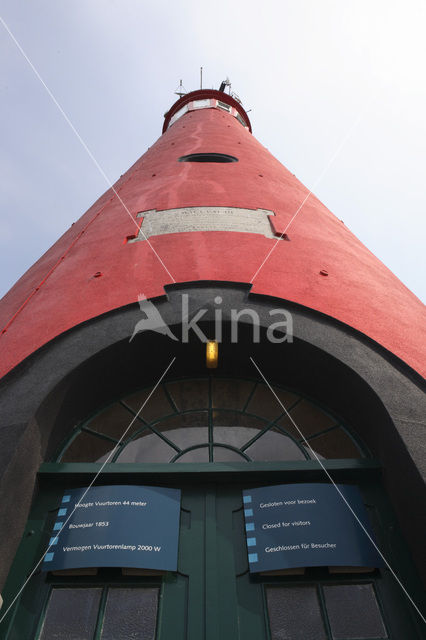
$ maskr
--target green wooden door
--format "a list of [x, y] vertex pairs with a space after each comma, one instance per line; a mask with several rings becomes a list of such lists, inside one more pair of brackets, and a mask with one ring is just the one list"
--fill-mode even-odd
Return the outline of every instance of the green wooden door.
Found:
[[[149, 638], [159, 640], [273, 640], [284, 637], [293, 640], [327, 640], [360, 638], [423, 638], [421, 627], [414, 611], [387, 570], [376, 570], [373, 574], [359, 575], [353, 574], [331, 575], [326, 568], [308, 569], [304, 575], [262, 576], [249, 574], [243, 514], [242, 489], [267, 483], [280, 483], [264, 471], [254, 477], [241, 472], [225, 479], [220, 472], [211, 473], [205, 464], [206, 478], [201, 465], [190, 479], [184, 471], [164, 479], [156, 468], [155, 477], [119, 474], [118, 483], [162, 484], [182, 488], [178, 571], [161, 576], [123, 576], [120, 570], [100, 569], [96, 576], [54, 576], [36, 571], [0, 629], [0, 637], [9, 640], [64, 638], [77, 640], [145, 640]], [[6, 607], [45, 549], [63, 489], [84, 485], [84, 480], [71, 473], [68, 477], [58, 476], [42, 486], [13, 566], [8, 586], [4, 593]], [[360, 483], [366, 502], [371, 508], [379, 544], [416, 599], [416, 582], [410, 578], [409, 561], [395, 533], [395, 520], [378, 483], [374, 480]], [[80, 635], [48, 635], [45, 623], [53, 593], [68, 588], [67, 594], [97, 598], [92, 627], [85, 626]], [[113, 594], [130, 594], [137, 600], [137, 595], [150, 595], [152, 624], [146, 633], [133, 629], [133, 635], [106, 635], [105, 629], [114, 627], [114, 618], [108, 608], [108, 598]], [[282, 477], [281, 481], [300, 481], [300, 477]], [[348, 628], [337, 628], [343, 619]], [[109, 476], [104, 483], [116, 483]], [[361, 622], [360, 634], [355, 635]]]
[[[422, 638], [422, 624], [398, 585], [386, 569], [363, 574], [352, 573], [331, 574], [326, 567], [310, 568], [302, 575], [262, 575], [250, 574], [248, 565], [242, 497], [242, 489], [261, 484], [241, 479], [237, 482], [202, 484], [196, 486], [182, 486], [182, 508], [178, 573], [164, 581], [157, 640], [217, 640], [225, 638], [240, 640], [277, 640], [285, 637], [291, 640], [325, 640], [361, 638]], [[382, 492], [375, 482], [363, 483], [363, 493], [373, 521], [394, 533], [395, 523]], [[396, 537], [387, 548], [382, 531], [380, 543], [387, 556], [396, 549]], [[401, 545], [399, 562], [407, 568], [409, 564]]]
[[[241, 487], [212, 484], [195, 487], [182, 488], [182, 514], [180, 535], [178, 573], [176, 578], [166, 581], [163, 590], [162, 613], [159, 626], [158, 640], [169, 640], [179, 638], [191, 640], [216, 640], [226, 638], [262, 639], [267, 637], [266, 632], [261, 585], [248, 584], [248, 564], [245, 543]], [[175, 611], [177, 598], [181, 600], [178, 605], [179, 614]]]
[[[2, 628], [1, 637], [10, 640], [21, 640], [25, 638], [44, 638], [43, 625], [52, 591], [56, 589], [87, 590], [88, 596], [98, 589], [114, 589], [128, 587], [146, 589], [159, 588], [155, 640], [213, 640], [227, 638], [264, 639], [266, 635], [261, 585], [248, 585], [247, 580], [248, 565], [245, 544], [241, 489], [239, 485], [234, 486], [212, 483], [197, 485], [181, 485], [182, 493], [178, 563], [178, 571], [160, 577], [140, 576], [122, 576], [118, 570], [101, 569], [96, 576], [55, 576], [38, 571], [32, 576]], [[11, 598], [45, 549], [63, 489], [59, 486], [49, 487], [36, 501], [11, 573], [6, 598]], [[82, 632], [81, 640], [102, 638], [102, 621], [105, 610], [105, 593], [100, 600], [100, 610], [93, 631]]]

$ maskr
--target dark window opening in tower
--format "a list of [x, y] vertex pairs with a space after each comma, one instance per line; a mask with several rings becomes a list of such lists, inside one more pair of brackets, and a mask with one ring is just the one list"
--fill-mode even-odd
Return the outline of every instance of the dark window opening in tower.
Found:
[[231, 111], [231, 107], [229, 104], [219, 101], [217, 103], [219, 108], [220, 108], [229, 112]]
[[227, 154], [215, 153], [195, 153], [180, 157], [178, 162], [202, 162], [227, 163], [238, 162], [238, 158]]
[[240, 114], [238, 114], [237, 113], [236, 118], [243, 126], [247, 126], [246, 123]]

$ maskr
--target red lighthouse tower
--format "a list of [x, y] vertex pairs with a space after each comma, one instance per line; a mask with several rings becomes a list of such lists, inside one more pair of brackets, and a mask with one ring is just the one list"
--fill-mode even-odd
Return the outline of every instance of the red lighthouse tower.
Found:
[[[161, 138], [99, 199], [15, 285], [0, 303], [1, 337], [2, 458], [1, 479], [3, 584], [23, 534], [4, 592], [5, 637], [49, 638], [66, 608], [61, 599], [65, 586], [73, 597], [91, 601], [88, 638], [120, 624], [113, 605], [123, 597], [129, 610], [141, 610], [132, 597], [151, 598], [148, 613], [139, 620], [160, 638], [225, 638], [308, 637], [303, 610], [312, 612], [313, 637], [421, 637], [417, 573], [423, 563], [423, 523], [418, 504], [425, 497], [421, 451], [425, 330], [423, 305], [329, 210], [253, 137], [250, 120], [239, 102], [223, 91], [200, 90], [183, 95], [166, 113]], [[127, 576], [93, 566], [97, 576], [34, 574], [20, 593], [21, 586], [48, 542], [49, 516], [64, 488], [87, 486], [103, 467], [95, 483], [175, 486], [183, 490], [178, 572], [173, 576]], [[241, 488], [268, 484], [332, 482], [356, 484], [362, 491], [386, 565], [361, 574], [352, 567], [303, 567], [297, 575], [254, 576], [248, 571], [241, 508]], [[205, 339], [218, 341], [219, 363], [215, 370], [205, 368]], [[70, 619], [63, 628], [78, 635], [78, 620]]]

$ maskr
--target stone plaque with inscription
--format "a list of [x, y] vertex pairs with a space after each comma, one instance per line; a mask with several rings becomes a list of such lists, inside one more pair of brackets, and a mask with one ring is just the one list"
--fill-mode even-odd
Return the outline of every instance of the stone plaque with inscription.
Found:
[[188, 207], [186, 208], [172, 209], [159, 211], [155, 210], [150, 210], [138, 213], [137, 218], [144, 218], [137, 237], [129, 242], [134, 242], [144, 240], [152, 236], [175, 233], [203, 231], [220, 231], [254, 233], [270, 238], [275, 237], [268, 216], [275, 216], [274, 212], [262, 209], [250, 209], [230, 207]]

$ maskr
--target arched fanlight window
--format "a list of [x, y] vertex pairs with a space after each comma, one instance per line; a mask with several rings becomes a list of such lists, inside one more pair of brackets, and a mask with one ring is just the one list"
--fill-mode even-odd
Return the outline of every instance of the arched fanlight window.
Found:
[[74, 430], [55, 460], [63, 462], [104, 462], [114, 449], [109, 462], [130, 463], [160, 462], [164, 463], [197, 462], [294, 461], [314, 458], [311, 447], [321, 459], [366, 457], [362, 447], [337, 418], [298, 394], [278, 387], [273, 388], [280, 402], [264, 383], [238, 379], [223, 379], [214, 377], [190, 380], [186, 379], [161, 384], [150, 396], [152, 388], [144, 389], [125, 396], [91, 416]]

